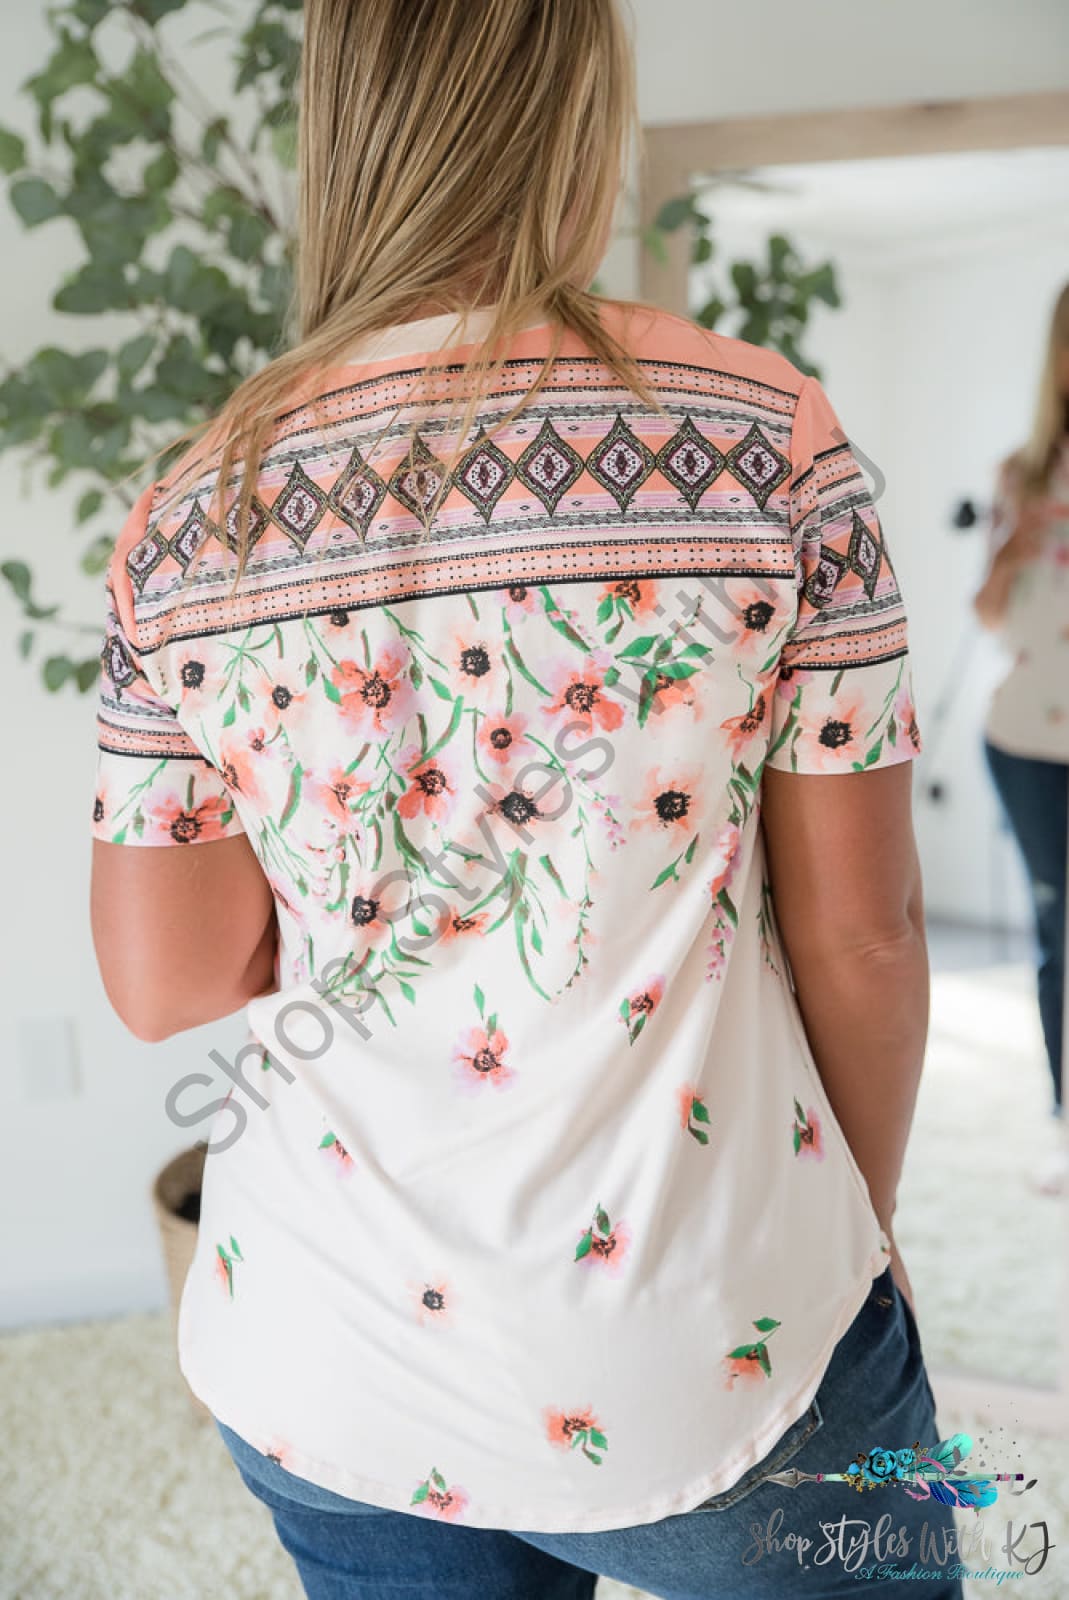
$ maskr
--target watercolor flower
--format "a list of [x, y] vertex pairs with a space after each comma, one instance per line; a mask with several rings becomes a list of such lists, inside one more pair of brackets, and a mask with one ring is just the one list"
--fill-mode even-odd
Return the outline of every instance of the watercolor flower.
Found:
[[286, 1443], [277, 1439], [272, 1439], [268, 1444], [267, 1448], [261, 1452], [267, 1460], [289, 1471], [292, 1454], [290, 1446]]
[[662, 974], [652, 977], [641, 989], [635, 991], [621, 1002], [619, 1013], [621, 1020], [628, 1030], [630, 1044], [634, 1045], [648, 1020], [655, 1012], [662, 1001], [665, 990], [666, 980]]
[[436, 1468], [432, 1468], [427, 1478], [417, 1487], [412, 1496], [411, 1505], [426, 1513], [432, 1514], [448, 1521], [456, 1520], [463, 1512], [469, 1503], [469, 1495], [457, 1486], [448, 1486], [444, 1477]]
[[605, 677], [609, 662], [602, 665], [592, 656], [581, 667], [560, 661], [546, 675], [553, 698], [543, 709], [546, 715], [564, 717], [569, 725], [576, 724], [589, 734], [596, 728], [606, 732], [615, 731], [623, 724], [624, 708], [606, 694]]
[[485, 996], [477, 984], [474, 991], [475, 1001], [482, 1025], [467, 1029], [454, 1047], [453, 1059], [463, 1082], [470, 1086], [492, 1083], [498, 1089], [505, 1087], [517, 1076], [505, 1058], [510, 1045], [507, 1037], [499, 1027], [496, 1013], [486, 1014]]
[[366, 668], [351, 660], [342, 661], [333, 671], [331, 681], [346, 726], [358, 737], [379, 741], [385, 740], [412, 712], [415, 705], [414, 693], [406, 673], [409, 662], [408, 654], [400, 645], [390, 645], [381, 649], [374, 662]]
[[571, 1411], [562, 1411], [546, 1408], [543, 1413], [547, 1438], [552, 1445], [563, 1450], [581, 1449], [584, 1456], [595, 1465], [600, 1465], [608, 1448], [608, 1441], [600, 1423], [590, 1408]]
[[730, 1390], [739, 1381], [745, 1386], [758, 1386], [771, 1377], [772, 1369], [767, 1347], [767, 1340], [781, 1324], [775, 1318], [763, 1317], [754, 1321], [753, 1325], [761, 1337], [754, 1343], [741, 1345], [723, 1357], [724, 1386]]
[[215, 1273], [218, 1279], [226, 1289], [231, 1300], [234, 1298], [234, 1267], [236, 1262], [243, 1262], [243, 1257], [235, 1237], [231, 1234], [228, 1247], [220, 1243], [216, 1243]]
[[463, 911], [452, 907], [447, 907], [440, 915], [436, 931], [436, 942], [445, 944], [474, 935], [478, 936], [482, 933], [489, 919], [488, 913], [467, 914]]
[[679, 678], [658, 670], [653, 681], [651, 715], [662, 715], [683, 707], [693, 712], [695, 720], [701, 720], [703, 714], [699, 696], [700, 677], [693, 674], [687, 677]]
[[575, 1250], [574, 1261], [586, 1267], [595, 1267], [614, 1276], [618, 1275], [621, 1270], [631, 1242], [631, 1234], [628, 1225], [619, 1218], [614, 1226], [608, 1214], [599, 1203], [595, 1210], [591, 1223], [581, 1235]]
[[664, 832], [687, 831], [692, 827], [699, 807], [700, 777], [695, 770], [673, 770], [667, 774], [660, 768], [655, 768], [648, 775], [631, 822], [631, 828]]
[[863, 714], [861, 702], [842, 700], [817, 719], [802, 719], [802, 740], [805, 746], [809, 763], [819, 770], [836, 770], [864, 759], [861, 743]]
[[775, 606], [755, 588], [750, 588], [739, 594], [735, 602], [740, 626], [745, 633], [754, 634], [765, 634], [775, 615]]
[[443, 822], [451, 812], [457, 796], [456, 780], [451, 765], [438, 756], [429, 759], [423, 758], [415, 747], [410, 747], [399, 756], [398, 766], [406, 773], [407, 786], [397, 805], [397, 811], [407, 820], [421, 814], [438, 823]]
[[168, 833], [175, 843], [186, 844], [218, 840], [224, 836], [225, 820], [231, 808], [230, 800], [220, 796], [213, 796], [196, 807], [187, 806], [175, 795], [160, 798], [147, 812], [160, 831]]
[[306, 783], [311, 777], [311, 786], [325, 813], [331, 820], [344, 826], [351, 823], [356, 801], [370, 789], [369, 781], [357, 779], [349, 769], [338, 764], [324, 778], [317, 778], [306, 773]]
[[95, 795], [92, 810], [92, 822], [96, 825], [103, 823], [108, 810], [108, 799], [106, 790], [102, 785], [97, 791]]
[[502, 689], [502, 667], [499, 653], [488, 641], [483, 631], [473, 617], [469, 628], [454, 635], [451, 648], [446, 658], [456, 692], [461, 693], [468, 703], [484, 706], [497, 699]]
[[327, 1151], [339, 1170], [346, 1174], [352, 1170], [354, 1165], [352, 1156], [333, 1131], [327, 1131], [319, 1142], [319, 1149]]
[[506, 715], [502, 713], [488, 713], [480, 722], [477, 733], [477, 744], [485, 759], [503, 766], [517, 755], [519, 745], [526, 742], [527, 717], [520, 714]]
[[349, 917], [351, 950], [358, 963], [381, 941], [389, 935], [391, 912], [385, 905], [382, 893], [382, 879], [366, 870], [357, 875], [350, 886]]
[[510, 622], [518, 621], [536, 610], [537, 596], [534, 590], [523, 584], [513, 584], [499, 591], [506, 614]]
[[417, 1322], [422, 1326], [438, 1324], [450, 1323], [453, 1304], [453, 1296], [447, 1282], [422, 1282], [408, 1286]]
[[739, 848], [741, 841], [741, 831], [737, 824], [730, 821], [721, 827], [716, 836], [713, 847], [713, 858], [716, 863], [710, 885], [710, 893], [714, 901], [729, 888], [739, 862]]
[[623, 605], [629, 608], [633, 616], [637, 618], [657, 614], [659, 606], [658, 587], [653, 580], [625, 579], [611, 583], [601, 592], [599, 599], [603, 604], [606, 599], [616, 605]]
[[262, 798], [254, 755], [247, 742], [227, 739], [220, 744], [219, 772], [227, 788], [240, 794], [254, 804], [262, 802]]
[[[535, 793], [525, 784], [503, 778], [500, 782], [491, 782], [483, 792], [490, 795], [484, 810], [485, 815], [500, 817], [518, 829], [524, 829], [531, 823], [546, 820], [546, 814], [539, 807], [545, 791], [544, 781], [540, 791]], [[555, 805], [560, 805], [560, 796], [554, 797], [550, 789], [550, 810]]]
[[214, 687], [210, 682], [208, 672], [204, 661], [199, 653], [186, 650], [178, 659], [176, 674], [183, 706], [187, 707], [200, 705], [214, 691]]
[[752, 741], [761, 734], [766, 719], [767, 701], [765, 694], [761, 693], [757, 696], [751, 709], [746, 713], [729, 718], [720, 724], [721, 730], [726, 733], [733, 760], [737, 762], [742, 756]]
[[792, 701], [800, 688], [813, 681], [814, 675], [811, 671], [800, 667], [781, 664], [778, 672], [775, 691], [776, 695]]
[[282, 680], [275, 680], [265, 704], [265, 712], [273, 731], [286, 724], [291, 724], [299, 718], [301, 708], [306, 698], [306, 692]]
[[914, 703], [908, 687], [903, 686], [899, 691], [894, 704], [894, 716], [898, 732], [907, 738], [915, 751], [921, 750], [921, 742]]
[[686, 1084], [677, 1089], [677, 1096], [681, 1125], [684, 1131], [692, 1136], [700, 1145], [707, 1146], [710, 1141], [710, 1135], [707, 1129], [711, 1121], [710, 1115], [701, 1092], [694, 1085]]
[[825, 1152], [823, 1142], [822, 1123], [814, 1108], [804, 1109], [799, 1101], [794, 1099], [794, 1119], [792, 1133], [794, 1151], [796, 1156], [808, 1157], [817, 1161], [823, 1161]]

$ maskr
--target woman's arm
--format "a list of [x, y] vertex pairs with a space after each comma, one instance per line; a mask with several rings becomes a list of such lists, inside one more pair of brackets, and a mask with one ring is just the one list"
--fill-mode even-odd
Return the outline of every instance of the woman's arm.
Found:
[[176, 848], [136, 848], [94, 840], [91, 897], [92, 929], [97, 958], [106, 991], [118, 1015], [136, 1036], [153, 1042], [237, 1011], [250, 999], [273, 988], [277, 930], [272, 892], [248, 840], [244, 836]]
[[1004, 466], [997, 489], [994, 534], [997, 539], [1003, 526], [1009, 526], [1009, 534], [995, 549], [983, 584], [973, 600], [973, 609], [982, 626], [994, 632], [1002, 626], [1014, 582], [1022, 568], [1035, 559], [1041, 547], [1043, 525], [1047, 513], [1041, 502], [1021, 501], [1012, 470]]
[[[773, 903], [810, 1045], [829, 1101], [867, 1185], [880, 1224], [891, 1238], [899, 1182], [915, 1104], [927, 1037], [929, 978], [920, 872], [911, 815], [911, 762], [862, 772], [821, 776], [766, 769], [763, 782], [762, 818]], [[908, 1281], [896, 1262], [896, 1276], [908, 1294]]]

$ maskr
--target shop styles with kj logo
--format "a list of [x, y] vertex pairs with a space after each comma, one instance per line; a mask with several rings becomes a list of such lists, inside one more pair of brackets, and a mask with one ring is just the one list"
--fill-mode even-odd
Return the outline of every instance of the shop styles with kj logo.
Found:
[[742, 1565], [753, 1566], [768, 1557], [787, 1553], [803, 1568], [838, 1565], [861, 1581], [929, 1581], [940, 1576], [990, 1582], [999, 1586], [1041, 1572], [1053, 1547], [1046, 1521], [1010, 1515], [995, 1533], [980, 1512], [997, 1504], [1000, 1493], [1020, 1497], [1034, 1489], [1038, 1481], [1022, 1472], [972, 1470], [965, 1464], [975, 1445], [970, 1435], [958, 1433], [932, 1446], [913, 1445], [894, 1450], [879, 1448], [861, 1452], [843, 1471], [805, 1473], [793, 1468], [770, 1474], [763, 1481], [794, 1489], [805, 1483], [834, 1483], [851, 1487], [861, 1496], [878, 1489], [975, 1513], [972, 1521], [956, 1529], [922, 1527], [919, 1535], [910, 1534], [896, 1520], [892, 1504], [875, 1517], [841, 1515], [809, 1531], [787, 1528], [784, 1510], [778, 1507], [763, 1524], [751, 1524], [751, 1540], [741, 1554]]

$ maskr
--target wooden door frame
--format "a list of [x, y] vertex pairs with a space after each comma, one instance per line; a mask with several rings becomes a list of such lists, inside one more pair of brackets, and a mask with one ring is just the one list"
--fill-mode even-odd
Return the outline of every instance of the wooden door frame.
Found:
[[[640, 188], [641, 231], [652, 225], [665, 201], [687, 192], [695, 176], [762, 166], [1069, 145], [1069, 92], [1046, 92], [1014, 95], [656, 126], [645, 128]], [[667, 238], [667, 259], [662, 263], [640, 245], [639, 286], [641, 299], [678, 313], [686, 315], [689, 250], [684, 230]]]

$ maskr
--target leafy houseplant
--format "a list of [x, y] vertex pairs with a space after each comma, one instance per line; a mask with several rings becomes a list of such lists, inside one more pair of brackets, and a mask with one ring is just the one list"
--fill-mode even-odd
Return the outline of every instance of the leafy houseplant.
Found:
[[[76, 233], [84, 257], [53, 294], [53, 309], [73, 317], [118, 317], [126, 332], [105, 345], [73, 350], [47, 345], [17, 367], [0, 365], [0, 450], [18, 451], [52, 488], [74, 481], [83, 572], [102, 574], [144, 463], [162, 451], [160, 472], [171, 458], [174, 438], [209, 418], [237, 385], [283, 345], [291, 296], [290, 175], [295, 153], [293, 89], [299, 57], [301, 0], [240, 0], [242, 21], [233, 20], [230, 0], [62, 0], [47, 12], [53, 44], [45, 65], [22, 86], [35, 108], [33, 151], [18, 133], [0, 126], [0, 170], [9, 176], [9, 201], [26, 229], [65, 221]], [[769, 241], [768, 263], [735, 262], [721, 291], [696, 309], [697, 320], [709, 328], [733, 319], [742, 338], [776, 347], [808, 371], [798, 346], [813, 299], [839, 304], [832, 267], [806, 268], [786, 238]], [[24, 560], [0, 565], [24, 619], [18, 650], [39, 657], [46, 688], [89, 690], [97, 678], [98, 656], [77, 654], [77, 640], [98, 642], [99, 626], [70, 620], [37, 596], [33, 572]], [[174, 14], [194, 15], [207, 5], [224, 16], [203, 38], [224, 39], [230, 49], [232, 77], [223, 112], [208, 101], [172, 40]], [[670, 201], [643, 243], [663, 252], [665, 234], [685, 226], [693, 232], [693, 259], [701, 267], [715, 259], [711, 223], [693, 195]]]

